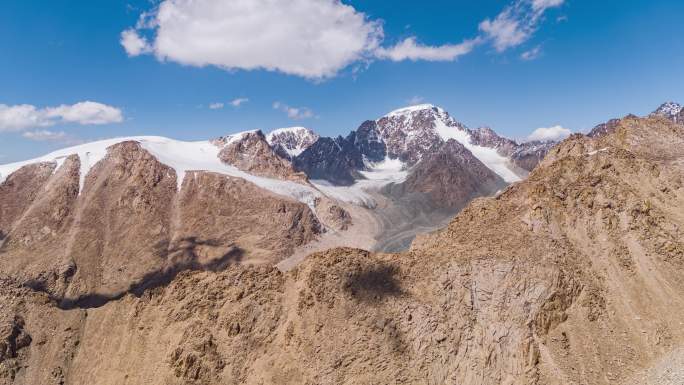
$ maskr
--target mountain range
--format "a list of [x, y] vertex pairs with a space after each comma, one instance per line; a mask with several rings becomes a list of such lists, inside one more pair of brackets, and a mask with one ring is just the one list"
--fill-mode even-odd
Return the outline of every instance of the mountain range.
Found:
[[452, 118], [444, 109], [430, 105], [411, 106], [363, 123], [346, 137], [326, 138], [300, 126], [265, 133], [254, 130], [198, 142], [185, 142], [159, 137], [129, 137], [96, 142], [60, 150], [37, 159], [0, 166], [0, 384], [295, 384], [462, 383], [485, 384], [641, 384], [684, 359], [684, 285], [681, 278], [684, 271], [684, 109], [668, 102], [646, 117], [629, 116], [599, 125], [586, 135], [575, 134], [561, 142], [518, 142], [500, 136], [488, 128], [471, 129]]
[[[312, 232], [329, 232], [339, 227], [338, 220], [330, 216], [329, 209], [345, 218], [344, 222], [358, 222], [372, 238], [361, 244], [345, 241], [345, 245], [388, 251], [406, 249], [416, 233], [438, 227], [475, 197], [492, 195], [510, 183], [525, 177], [554, 143], [519, 143], [500, 136], [488, 127], [472, 130], [455, 120], [443, 109], [430, 105], [419, 105], [396, 110], [378, 119], [364, 122], [347, 136], [334, 138], [321, 137], [309, 129], [302, 127], [276, 129], [266, 135], [257, 129], [201, 142], [182, 142], [160, 137], [130, 137], [96, 142], [62, 150], [38, 159], [0, 166], [0, 180], [7, 180], [5, 190], [14, 185], [14, 179], [24, 173], [36, 183], [33, 192], [37, 204], [57, 184], [58, 176], [65, 173], [64, 164], [73, 169], [61, 179], [78, 177], [78, 195], [71, 197], [69, 212], [89, 201], [90, 182], [112, 178], [111, 170], [103, 165], [117, 160], [128, 173], [136, 167], [147, 170], [140, 162], [157, 163], [155, 167], [167, 170], [162, 179], [175, 179], [176, 191], [165, 191], [164, 206], [185, 194], [186, 174], [193, 174], [193, 183], [201, 173], [210, 172], [241, 178], [264, 194], [275, 194], [273, 198], [306, 205], [304, 209], [318, 224]], [[151, 185], [140, 176], [142, 187], [135, 182], [128, 189], [159, 189], [160, 180]], [[167, 219], [162, 226], [166, 235], [155, 237], [155, 243], [168, 239], [172, 221]], [[154, 208], [164, 213], [174, 212], [167, 206]], [[31, 175], [31, 170], [45, 173], [52, 169], [51, 175]], [[288, 250], [302, 245], [295, 241]], [[316, 208], [324, 201], [326, 209]], [[350, 211], [364, 211], [354, 216]], [[115, 154], [121, 154], [122, 159], [116, 160]], [[156, 198], [150, 198], [151, 203], [156, 205]], [[11, 228], [0, 230], [8, 234]]]

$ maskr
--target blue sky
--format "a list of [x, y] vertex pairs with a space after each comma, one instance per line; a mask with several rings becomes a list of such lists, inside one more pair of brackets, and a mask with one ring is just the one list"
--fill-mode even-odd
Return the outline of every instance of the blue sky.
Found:
[[[180, 139], [204, 139], [249, 129], [305, 125], [324, 135], [346, 134], [364, 120], [376, 118], [389, 111], [416, 102], [434, 103], [448, 110], [454, 118], [472, 127], [487, 125], [508, 137], [523, 138], [537, 128], [559, 125], [580, 132], [600, 122], [629, 113], [646, 114], [666, 100], [684, 101], [683, 2], [679, 0], [641, 1], [599, 0], [422, 1], [366, 1], [301, 0], [283, 1], [289, 8], [244, 7], [264, 0], [174, 0], [156, 1], [4, 0], [0, 14], [0, 163], [30, 158], [79, 141], [131, 135], [160, 135]], [[164, 11], [180, 13], [199, 22], [188, 26], [165, 16]], [[124, 30], [141, 45], [121, 45]], [[325, 6], [313, 20], [309, 10], [317, 1]], [[236, 107], [229, 103], [239, 98], [249, 99]], [[223, 102], [223, 108], [208, 107]]]

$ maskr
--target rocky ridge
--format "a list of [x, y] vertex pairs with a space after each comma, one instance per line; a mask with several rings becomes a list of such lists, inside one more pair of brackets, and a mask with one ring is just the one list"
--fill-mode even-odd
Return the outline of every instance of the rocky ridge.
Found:
[[0, 338], [8, 345], [23, 346], [0, 361], [0, 383], [81, 384], [99, 383], [164, 384], [433, 384], [456, 383], [526, 385], [605, 384], [625, 383], [684, 345], [684, 282], [684, 246], [681, 231], [684, 226], [684, 129], [663, 117], [627, 118], [620, 120], [613, 133], [593, 138], [575, 134], [553, 149], [526, 180], [512, 185], [494, 198], [475, 199], [442, 231], [418, 238], [406, 254], [376, 254], [344, 247], [313, 255], [287, 274], [268, 266], [231, 265], [226, 269], [181, 272], [165, 285], [151, 287], [87, 309], [77, 306], [66, 312], [45, 293], [4, 274], [0, 281]]
[[555, 143], [551, 142], [539, 142], [519, 143], [500, 136], [488, 128], [470, 129], [454, 119], [444, 109], [428, 104], [396, 110], [374, 121], [367, 121], [346, 137], [325, 140], [315, 143], [295, 159], [295, 166], [300, 170], [310, 175], [315, 174], [315, 179], [326, 179], [334, 183], [348, 185], [360, 178], [359, 171], [368, 170], [370, 164], [381, 161], [386, 158], [400, 160], [405, 163], [407, 170], [416, 165], [424, 156], [435, 153], [450, 139], [456, 139], [491, 169], [489, 162], [498, 162], [498, 168], [492, 169], [510, 182], [523, 177], [537, 164]]

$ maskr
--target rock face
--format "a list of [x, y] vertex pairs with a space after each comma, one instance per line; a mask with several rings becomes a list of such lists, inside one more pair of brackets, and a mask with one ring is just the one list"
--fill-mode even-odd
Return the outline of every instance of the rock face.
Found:
[[493, 195], [507, 185], [505, 181], [476, 158], [461, 144], [452, 139], [445, 143], [433, 153], [425, 156], [412, 171], [407, 180], [399, 184], [388, 186], [386, 190], [390, 196], [401, 199], [408, 194], [417, 193], [428, 194], [432, 202], [441, 209], [452, 208], [459, 210], [474, 198]]
[[436, 128], [438, 124], [450, 127], [455, 131], [459, 130], [465, 132], [466, 127], [454, 120], [443, 109], [430, 105], [418, 105], [391, 112], [377, 121], [378, 131], [386, 145], [389, 156], [393, 158], [398, 158], [409, 165], [414, 165], [426, 154], [431, 153], [445, 141]]
[[254, 131], [239, 134], [239, 138], [221, 138], [215, 141], [218, 143], [225, 143], [223, 148], [219, 153], [219, 159], [226, 163], [230, 164], [241, 170], [254, 175], [276, 178], [306, 181], [306, 176], [297, 173], [288, 159], [280, 156], [269, 144], [261, 131]]
[[269, 144], [278, 155], [286, 159], [291, 160], [300, 154], [319, 139], [319, 135], [307, 128], [303, 127], [290, 127], [288, 128], [282, 128], [271, 131], [266, 137]]
[[378, 124], [374, 121], [365, 121], [356, 131], [352, 131], [347, 138], [347, 141], [353, 143], [354, 148], [360, 153], [365, 161], [370, 162], [380, 162], [384, 160], [387, 155], [387, 149], [378, 129]]
[[490, 148], [495, 148], [501, 154], [508, 156], [517, 150], [519, 146], [516, 142], [510, 139], [499, 136], [495, 131], [488, 127], [483, 127], [469, 131], [471, 138], [471, 143]]
[[353, 141], [339, 136], [336, 138], [321, 138], [294, 159], [294, 164], [297, 170], [304, 172], [311, 179], [324, 179], [339, 185], [352, 185], [357, 178], [363, 178], [357, 171], [365, 169], [362, 153], [355, 146]]
[[[13, 357], [0, 359], [0, 383], [7, 384], [353, 384], [475, 384], [546, 385], [627, 383], [652, 363], [684, 346], [684, 283], [681, 278], [684, 273], [684, 128], [664, 118], [623, 118], [612, 134], [591, 138], [576, 134], [552, 149], [526, 180], [512, 185], [496, 197], [473, 200], [443, 231], [417, 238], [410, 251], [402, 254], [375, 254], [345, 247], [313, 255], [287, 274], [268, 266], [232, 265], [223, 270], [183, 271], [166, 284], [127, 294], [96, 307], [63, 310], [42, 291], [22, 285], [14, 270], [0, 270], [0, 341], [24, 341]], [[160, 193], [168, 189], [163, 172], [158, 183]], [[66, 162], [46, 184], [69, 169]], [[86, 183], [86, 197], [96, 184]]]

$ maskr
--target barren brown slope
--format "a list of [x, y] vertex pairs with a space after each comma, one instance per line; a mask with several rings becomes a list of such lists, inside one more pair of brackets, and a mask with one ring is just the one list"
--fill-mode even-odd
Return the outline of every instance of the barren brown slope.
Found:
[[661, 119], [624, 119], [613, 134], [598, 139], [573, 136], [554, 149], [526, 181], [511, 186], [496, 198], [478, 199], [461, 212], [446, 229], [415, 241], [411, 251], [403, 254], [374, 254], [352, 249], [337, 249], [315, 255], [286, 275], [266, 266], [234, 266], [219, 272], [183, 272], [167, 286], [145, 291], [140, 297], [129, 295], [94, 309], [60, 310], [41, 293], [35, 293], [9, 277], [1, 282], [1, 340], [8, 347], [0, 358], [0, 383], [19, 384], [539, 384], [620, 384], [684, 344], [684, 249], [682, 231], [684, 224], [684, 129]]
[[268, 192], [244, 180], [206, 172], [193, 172], [188, 174], [179, 193], [175, 171], [160, 162], [135, 142], [123, 142], [111, 147], [106, 158], [95, 166], [87, 176], [83, 189], [79, 195], [79, 157], [71, 155], [53, 175], [54, 164], [26, 165], [0, 186], [0, 230], [4, 234], [0, 251], [0, 271], [38, 290], [45, 291], [55, 298], [65, 298], [72, 302], [97, 304], [131, 290], [170, 278], [180, 270], [221, 266], [241, 260], [245, 262], [267, 261], [274, 263], [297, 247], [314, 239], [320, 230], [320, 225], [308, 206]]

